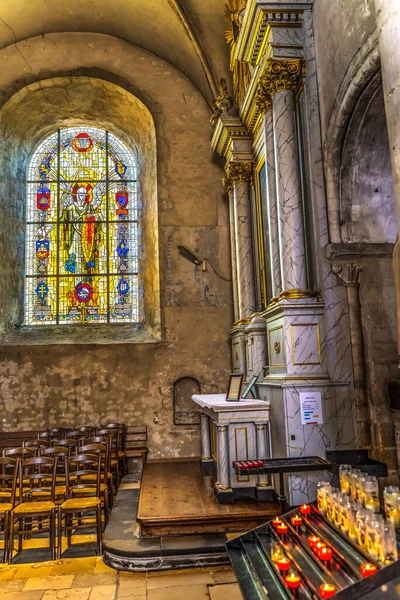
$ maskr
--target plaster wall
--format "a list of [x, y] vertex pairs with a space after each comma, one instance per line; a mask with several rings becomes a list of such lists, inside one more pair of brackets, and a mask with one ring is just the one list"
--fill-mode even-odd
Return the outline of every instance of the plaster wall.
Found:
[[[3, 430], [28, 429], [59, 425], [74, 425], [116, 421], [149, 426], [149, 457], [195, 456], [200, 454], [199, 425], [173, 426], [173, 382], [183, 376], [194, 376], [201, 384], [203, 392], [219, 391], [225, 387], [230, 367], [230, 353], [226, 334], [232, 321], [231, 285], [217, 277], [211, 269], [203, 272], [180, 256], [177, 249], [178, 244], [186, 244], [201, 255], [208, 256], [217, 270], [225, 277], [229, 277], [229, 238], [227, 205], [221, 188], [222, 168], [210, 152], [209, 112], [206, 103], [189, 81], [173, 67], [145, 52], [108, 36], [96, 34], [57, 34], [29, 40], [21, 52], [13, 46], [0, 51], [0, 95], [3, 104], [18, 91], [35, 81], [48, 81], [37, 85], [36, 107], [37, 119], [32, 119], [29, 137], [22, 118], [14, 124], [21, 161], [9, 160], [9, 171], [0, 173], [5, 185], [1, 188], [0, 207], [4, 207], [13, 191], [12, 201], [21, 206], [24, 196], [24, 170], [35, 135], [34, 126], [48, 116], [49, 130], [74, 121], [73, 109], [80, 83], [92, 91], [90, 99], [94, 124], [107, 126], [128, 139], [134, 125], [122, 114], [103, 113], [100, 96], [107, 98], [109, 88], [93, 83], [93, 78], [113, 83], [142, 101], [152, 116], [156, 134], [158, 214], [160, 273], [161, 339], [152, 343], [92, 345], [72, 344], [36, 345], [3, 345], [0, 349], [0, 426]], [[17, 324], [18, 306], [9, 306], [6, 295], [2, 293], [0, 310], [4, 322]], [[16, 218], [11, 217], [1, 226], [11, 228], [20, 256], [24, 241]], [[5, 110], [2, 114], [1, 126], [7, 129], [14, 112]], [[15, 266], [11, 260], [2, 268], [10, 274]], [[84, 110], [79, 116], [80, 123], [85, 116]]]

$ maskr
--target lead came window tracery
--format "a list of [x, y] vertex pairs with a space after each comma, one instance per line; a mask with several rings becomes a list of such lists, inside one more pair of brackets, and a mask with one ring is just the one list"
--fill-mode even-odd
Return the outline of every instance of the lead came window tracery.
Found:
[[138, 234], [137, 168], [132, 154], [120, 140], [107, 131], [89, 127], [64, 128], [42, 140], [33, 154], [28, 171], [26, 261], [25, 325], [138, 322]]

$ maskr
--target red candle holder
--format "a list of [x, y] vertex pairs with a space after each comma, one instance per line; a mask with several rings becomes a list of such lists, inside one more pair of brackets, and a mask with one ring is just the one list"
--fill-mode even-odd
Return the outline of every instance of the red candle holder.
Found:
[[282, 523], [278, 525], [277, 524], [276, 530], [279, 535], [283, 535], [287, 534], [288, 530], [288, 528], [286, 524]]
[[365, 563], [361, 565], [360, 570], [363, 577], [367, 577], [376, 573], [377, 571], [377, 567], [374, 565], [370, 563]]
[[327, 583], [320, 585], [319, 591], [321, 598], [325, 599], [330, 598], [336, 594], [336, 588], [334, 585]]
[[300, 515], [296, 515], [291, 518], [291, 522], [292, 526], [296, 527], [300, 527], [302, 525], [303, 521], [302, 517], [298, 516]]
[[308, 543], [311, 549], [314, 549], [314, 547], [317, 543], [321, 542], [321, 539], [318, 537], [314, 535], [308, 537]]
[[314, 544], [314, 546], [312, 547], [313, 551], [317, 554], [318, 557], [318, 554], [322, 549], [326, 547], [326, 545], [324, 542], [320, 541], [318, 543]]
[[320, 549], [318, 553], [318, 558], [323, 561], [330, 561], [332, 558], [332, 551], [331, 549], [327, 547], [324, 547]]
[[311, 507], [310, 505], [304, 504], [299, 507], [300, 512], [303, 516], [307, 516], [311, 514]]
[[272, 526], [273, 526], [275, 530], [278, 526], [279, 525], [283, 524], [283, 521], [279, 517], [275, 517], [272, 521]]
[[285, 581], [290, 590], [296, 590], [300, 586], [301, 580], [300, 576], [293, 572], [291, 573], [285, 577]]
[[290, 562], [288, 558], [284, 556], [285, 557], [283, 557], [277, 561], [277, 565], [280, 571], [284, 572], [290, 569]]

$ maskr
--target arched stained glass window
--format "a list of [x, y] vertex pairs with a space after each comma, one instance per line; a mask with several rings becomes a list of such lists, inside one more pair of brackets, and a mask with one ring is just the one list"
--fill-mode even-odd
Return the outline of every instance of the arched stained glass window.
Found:
[[124, 143], [109, 132], [91, 127], [75, 127], [62, 129], [49, 136], [38, 145], [31, 160], [28, 175], [27, 211], [25, 323], [29, 325], [138, 322], [138, 208], [136, 183], [137, 171], [133, 156]]

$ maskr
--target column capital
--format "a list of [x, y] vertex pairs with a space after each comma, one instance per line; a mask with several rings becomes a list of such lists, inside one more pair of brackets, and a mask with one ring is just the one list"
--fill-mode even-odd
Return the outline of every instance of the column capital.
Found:
[[337, 263], [332, 263], [332, 270], [348, 287], [353, 286], [357, 286], [359, 283], [359, 275], [362, 270], [362, 266], [356, 263], [349, 263], [344, 265]]
[[260, 78], [256, 98], [257, 104], [261, 109], [264, 105], [264, 111], [268, 110], [274, 94], [281, 91], [290, 91], [296, 94], [300, 92], [305, 72], [305, 62], [303, 58], [287, 59], [279, 59], [271, 58], [266, 63], [264, 72]]
[[228, 193], [232, 192], [234, 185], [238, 183], [246, 183], [251, 184], [253, 183], [254, 165], [253, 161], [243, 161], [239, 162], [231, 161], [226, 164], [225, 171], [225, 176], [223, 180], [223, 184], [225, 188]]

